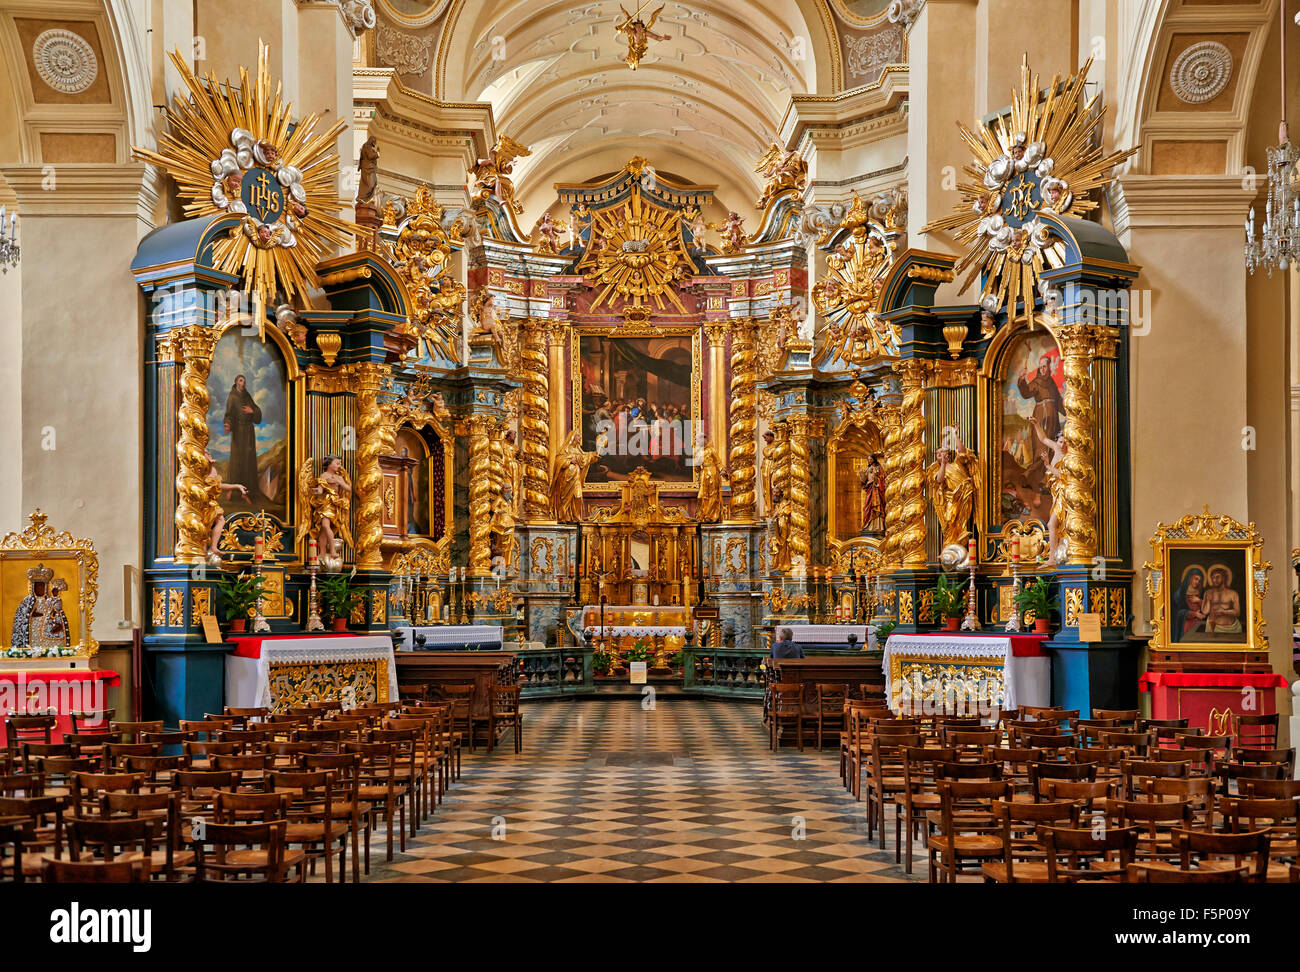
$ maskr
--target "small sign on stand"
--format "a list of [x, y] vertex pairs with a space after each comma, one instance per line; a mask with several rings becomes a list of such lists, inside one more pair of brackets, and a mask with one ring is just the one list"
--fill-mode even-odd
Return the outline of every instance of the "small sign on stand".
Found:
[[643, 661], [635, 661], [629, 663], [629, 672], [630, 684], [647, 684], [647, 662]]

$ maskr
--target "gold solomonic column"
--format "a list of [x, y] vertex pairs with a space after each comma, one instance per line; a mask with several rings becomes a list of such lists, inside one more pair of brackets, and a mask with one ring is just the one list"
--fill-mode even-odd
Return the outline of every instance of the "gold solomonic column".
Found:
[[356, 380], [356, 392], [358, 415], [356, 466], [357, 470], [356, 493], [357, 522], [355, 555], [357, 568], [378, 569], [383, 566], [381, 546], [383, 537], [383, 476], [379, 461], [381, 455], [391, 453], [395, 434], [388, 414], [378, 401], [383, 380], [390, 370], [387, 365], [376, 362], [362, 362], [351, 367]]
[[209, 429], [206, 418], [210, 401], [207, 385], [213, 352], [218, 338], [217, 332], [205, 325], [193, 324], [172, 332], [181, 355], [182, 369], [179, 380], [180, 402], [177, 411], [179, 437], [176, 447], [178, 466], [176, 484], [178, 501], [175, 516], [177, 535], [174, 553], [176, 564], [202, 564], [209, 544], [211, 527], [205, 517], [209, 496], [206, 480], [209, 468], [206, 452], [209, 440]]
[[756, 441], [757, 419], [756, 362], [754, 345], [756, 326], [752, 318], [737, 322], [733, 330], [731, 363], [732, 367], [730, 415], [730, 430], [731, 442], [729, 462], [732, 491], [730, 509], [731, 519], [746, 522], [753, 522], [757, 516], [756, 495]]
[[490, 571], [491, 561], [490, 527], [491, 507], [491, 492], [493, 476], [489, 434], [495, 423], [490, 415], [472, 415], [466, 421], [469, 437], [469, 477], [470, 485], [469, 508], [469, 564], [472, 576], [484, 576]]
[[1057, 514], [1068, 543], [1068, 564], [1092, 564], [1098, 552], [1097, 507], [1095, 491], [1093, 383], [1090, 370], [1099, 342], [1106, 337], [1106, 328], [1093, 324], [1078, 324], [1059, 328], [1057, 334], [1064, 366], [1064, 406], [1066, 415], [1064, 429], [1066, 451], [1061, 464], [1064, 471], [1064, 510]]
[[882, 404], [877, 413], [884, 431], [882, 472], [885, 478], [885, 503], [884, 534], [880, 549], [882, 565], [889, 567], [901, 565], [898, 540], [901, 509], [900, 452], [900, 433], [899, 406], [895, 404]]
[[809, 440], [824, 433], [821, 421], [810, 416], [801, 415], [790, 418], [790, 432], [788, 438], [788, 488], [791, 502], [790, 529], [791, 565], [811, 567], [811, 470]]
[[[551, 521], [552, 513], [549, 493], [550, 477], [551, 444], [563, 431], [558, 412], [553, 412], [549, 401], [548, 358], [548, 330], [542, 321], [530, 319], [526, 325], [520, 355], [522, 382], [520, 394], [520, 413], [522, 481], [521, 515], [527, 522]], [[553, 361], [557, 353], [556, 336], [552, 331], [550, 339], [550, 353]], [[562, 394], [563, 385], [559, 383], [555, 397]]]
[[930, 364], [925, 359], [909, 358], [897, 362], [894, 367], [899, 374], [902, 391], [898, 453], [899, 465], [894, 478], [898, 480], [898, 497], [899, 501], [897, 553], [898, 563], [903, 567], [924, 567], [926, 563], [926, 541], [924, 470], [926, 422], [923, 409]]
[[[789, 421], [778, 421], [771, 426], [774, 438], [764, 460], [773, 462], [772, 492], [774, 497], [779, 492], [788, 497], [791, 487], [790, 464], [790, 443], [791, 427]], [[765, 511], [770, 521], [775, 515], [775, 509]], [[774, 558], [768, 565], [769, 569], [777, 569]], [[792, 538], [790, 553], [792, 564], [794, 552]], [[769, 553], [774, 554], [769, 543]], [[790, 532], [793, 536], [793, 527]]]

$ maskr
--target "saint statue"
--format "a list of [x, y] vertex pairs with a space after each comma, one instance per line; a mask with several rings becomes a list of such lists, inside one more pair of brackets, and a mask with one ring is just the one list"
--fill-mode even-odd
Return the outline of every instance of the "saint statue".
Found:
[[515, 531], [516, 519], [512, 502], [503, 495], [494, 499], [489, 525], [489, 532], [497, 538], [497, 542], [494, 546], [494, 554], [502, 557], [506, 570], [512, 569], [517, 541]]
[[317, 538], [323, 563], [327, 570], [336, 571], [342, 567], [342, 553], [339, 541], [353, 544], [348, 524], [351, 503], [352, 485], [339, 457], [330, 455], [322, 459], [320, 476], [314, 475], [314, 460], [309, 457], [298, 470], [298, 499], [301, 515], [295, 543], [309, 535]]
[[[212, 566], [220, 566], [220, 556], [218, 550], [218, 543], [226, 522], [224, 510], [219, 501], [223, 493], [238, 490], [247, 502], [248, 490], [243, 484], [223, 481], [210, 452], [204, 452], [210, 466], [204, 483], [207, 494], [207, 503], [202, 515], [208, 531], [209, 541], [207, 560]], [[234, 461], [232, 452], [231, 466]]]
[[965, 546], [971, 534], [970, 523], [977, 497], [981, 491], [982, 473], [978, 457], [975, 452], [964, 447], [958, 437], [956, 449], [939, 449], [935, 460], [925, 471], [932, 506], [940, 525], [942, 547], [956, 545]]
[[873, 453], [869, 458], [867, 466], [860, 474], [860, 483], [864, 492], [863, 515], [863, 531], [869, 533], [880, 533], [884, 531], [885, 508], [885, 479], [879, 453]]
[[1064, 516], [1064, 501], [1065, 487], [1063, 459], [1068, 449], [1063, 430], [1054, 438], [1047, 437], [1036, 418], [1032, 418], [1030, 422], [1040, 443], [1047, 451], [1050, 457], [1046, 466], [1046, 474], [1051, 497], [1051, 510], [1047, 525], [1048, 535], [1048, 551], [1047, 560], [1050, 565], [1059, 561], [1059, 529]]
[[768, 546], [771, 559], [771, 570], [788, 570], [791, 565], [790, 530], [791, 524], [791, 504], [785, 492], [778, 488], [773, 495], [773, 506], [769, 509], [768, 528]]
[[701, 522], [716, 522], [721, 520], [723, 512], [722, 493], [722, 484], [724, 476], [717, 454], [711, 446], [705, 448], [702, 459], [698, 494], [698, 515]]
[[515, 448], [515, 434], [513, 430], [507, 430], [505, 436], [504, 461], [502, 495], [507, 497], [513, 514], [518, 517], [522, 508], [522, 451]]
[[29, 592], [18, 605], [13, 618], [11, 647], [21, 649], [57, 649], [70, 646], [70, 629], [61, 599], [61, 593], [67, 590], [67, 583], [61, 578], [55, 578], [52, 569], [40, 565], [27, 571]]
[[579, 429], [571, 432], [555, 462], [551, 484], [551, 499], [554, 516], [558, 522], [581, 522], [584, 517], [583, 494], [583, 482], [588, 470], [597, 457], [596, 453], [587, 453], [582, 450]]
[[769, 512], [774, 508], [773, 484], [775, 469], [775, 463], [769, 453], [774, 441], [774, 433], [769, 430], [763, 433], [764, 446], [763, 450], [761, 474], [763, 505], [764, 510]]
[[671, 39], [669, 35], [662, 35], [654, 33], [652, 28], [665, 6], [661, 5], [652, 15], [648, 25], [639, 18], [639, 8], [636, 16], [630, 14], [620, 5], [623, 16], [622, 22], [615, 25], [616, 33], [625, 35], [629, 48], [624, 60], [632, 70], [636, 70], [640, 61], [647, 53], [649, 40], [667, 41]]
[[360, 174], [359, 185], [356, 202], [374, 204], [377, 187], [377, 171], [379, 155], [376, 136], [370, 135], [361, 148], [357, 168]]
[[262, 422], [262, 411], [248, 391], [245, 376], [237, 375], [228, 395], [224, 421], [224, 430], [230, 437], [230, 457], [226, 474], [232, 483], [258, 483], [259, 477], [255, 426]]

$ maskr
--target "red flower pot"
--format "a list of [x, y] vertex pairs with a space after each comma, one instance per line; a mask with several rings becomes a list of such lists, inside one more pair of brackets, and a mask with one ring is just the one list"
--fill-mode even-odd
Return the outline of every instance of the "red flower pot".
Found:
[[961, 618], [957, 617], [949, 617], [945, 619], [945, 631], [958, 631], [959, 629]]
[[1034, 632], [1038, 634], [1046, 634], [1050, 632], [1049, 619], [1043, 618], [1036, 618], [1034, 622]]
[[229, 633], [234, 634], [241, 634], [246, 632], [247, 618], [230, 618], [229, 625]]
[[347, 625], [348, 619], [345, 617], [339, 617], [332, 620], [332, 630], [336, 632], [345, 632], [347, 629]]

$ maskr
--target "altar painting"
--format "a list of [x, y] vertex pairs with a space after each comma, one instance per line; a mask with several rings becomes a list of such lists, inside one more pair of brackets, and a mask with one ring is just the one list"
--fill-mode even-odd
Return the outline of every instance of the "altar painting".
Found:
[[1052, 451], [1046, 443], [1055, 440], [1064, 430], [1064, 371], [1059, 349], [1050, 331], [1040, 329], [1014, 337], [1005, 354], [1000, 391], [999, 521], [1034, 518], [1046, 523], [1050, 517], [1052, 501], [1047, 473]]

